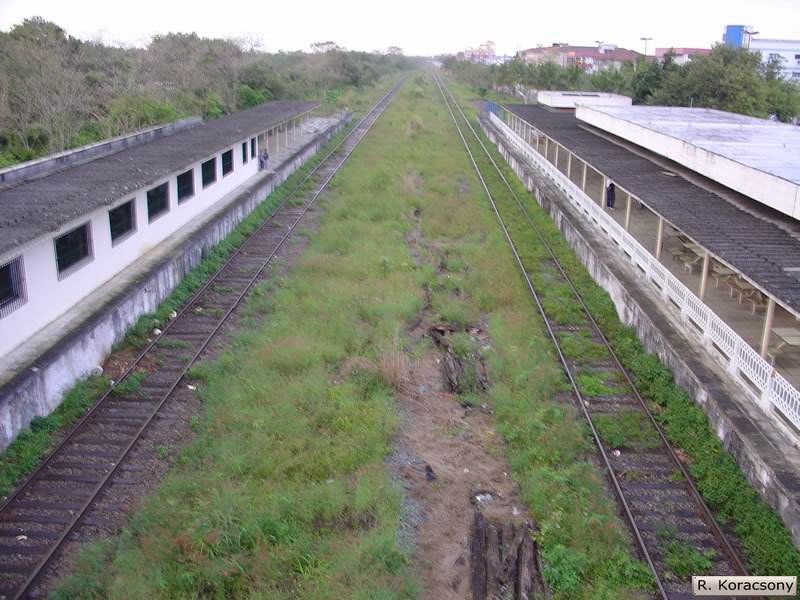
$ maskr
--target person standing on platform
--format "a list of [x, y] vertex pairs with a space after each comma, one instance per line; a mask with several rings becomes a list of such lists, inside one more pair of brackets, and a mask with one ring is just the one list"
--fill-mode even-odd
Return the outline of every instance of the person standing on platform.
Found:
[[268, 165], [269, 159], [268, 151], [265, 149], [263, 154], [264, 164], [264, 169], [268, 169]]
[[615, 198], [615, 185], [612, 180], [608, 180], [606, 191], [606, 207], [610, 210], [614, 210]]

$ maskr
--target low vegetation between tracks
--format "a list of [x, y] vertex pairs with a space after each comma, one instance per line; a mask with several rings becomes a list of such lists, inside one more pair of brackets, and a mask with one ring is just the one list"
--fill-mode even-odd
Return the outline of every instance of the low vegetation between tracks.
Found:
[[[521, 497], [539, 526], [545, 573], [556, 598], [635, 598], [650, 589], [650, 575], [629, 553], [629, 537], [592, 461], [593, 451], [588, 431], [570, 406], [551, 400], [564, 384], [514, 261], [465, 156], [435, 87], [426, 75], [409, 80], [333, 183], [319, 231], [290, 273], [257, 287], [248, 305], [243, 325], [221, 357], [194, 369], [204, 404], [196, 439], [182, 450], [171, 474], [118, 537], [95, 544], [77, 560], [73, 574], [54, 595], [60, 598], [216, 597], [393, 599], [418, 597], [423, 592], [412, 561], [413, 548], [398, 545], [398, 532], [403, 526], [402, 492], [386, 473], [384, 463], [394, 432], [404, 426], [393, 399], [403, 340], [392, 342], [405, 326], [426, 308], [448, 323], [487, 323], [492, 344], [482, 350], [492, 384], [487, 394], [469, 389], [467, 400], [485, 402], [496, 412], [499, 440], [486, 451], [506, 453]], [[636, 344], [629, 330], [620, 327], [621, 340], [651, 369], [658, 386], [670, 383]], [[587, 293], [611, 317], [610, 300], [595, 287]], [[412, 359], [433, 351], [430, 343], [404, 349]], [[419, 254], [408, 252], [410, 238]]]
[[[532, 195], [524, 188], [493, 145], [483, 135], [483, 140], [538, 227], [557, 256], [642, 394], [650, 403], [652, 412], [662, 425], [674, 446], [680, 448], [687, 460], [689, 470], [705, 500], [715, 513], [718, 520], [738, 537], [746, 563], [753, 573], [764, 575], [786, 575], [800, 572], [800, 554], [794, 546], [789, 533], [777, 513], [761, 500], [709, 425], [706, 415], [674, 381], [672, 375], [655, 354], [647, 353], [633, 329], [620, 323], [614, 305], [607, 293], [596, 284], [548, 216], [540, 209]], [[580, 307], [574, 302], [564, 303], [559, 287], [553, 286], [544, 268], [540, 273], [532, 274], [533, 283], [545, 296], [544, 301], [567, 316], [569, 311], [580, 312]], [[536, 236], [512, 221], [509, 226], [516, 228], [528, 251], [539, 246]], [[588, 339], [575, 344], [573, 352], [589, 354], [599, 349]], [[455, 83], [451, 88], [469, 94], [467, 90]], [[545, 260], [549, 258], [542, 249], [536, 259]], [[462, 103], [473, 115], [475, 108]]]
[[[334, 182], [320, 228], [289, 274], [258, 287], [247, 308], [247, 326], [233, 336], [222, 358], [194, 369], [205, 405], [196, 440], [184, 449], [170, 476], [118, 537], [95, 545], [79, 559], [75, 572], [58, 594], [62, 597], [123, 597], [408, 598], [421, 593], [408, 548], [397, 545], [397, 533], [402, 524], [401, 491], [386, 473], [383, 462], [396, 429], [403, 426], [393, 400], [397, 346], [391, 340], [425, 307], [447, 322], [488, 324], [492, 344], [484, 350], [493, 386], [481, 399], [495, 409], [502, 439], [492, 451], [505, 451], [520, 489], [518, 494], [540, 524], [546, 575], [558, 598], [619, 598], [648, 585], [647, 571], [628, 554], [628, 539], [591, 459], [589, 435], [570, 407], [549, 401], [562, 380], [542, 339], [541, 326], [465, 156], [455, 151], [458, 141], [432, 82], [422, 75], [406, 84]], [[406, 350], [415, 357], [434, 350], [429, 343]], [[417, 235], [419, 256], [412, 256], [406, 239]]]
[[[246, 218], [195, 267], [190, 271], [167, 298], [163, 300], [155, 312], [142, 315], [128, 331], [121, 347], [126, 346], [135, 352], [148, 344], [154, 328], [164, 327], [170, 313], [189, 299], [261, 223], [309, 173], [350, 128], [337, 134], [313, 157], [279, 186]], [[64, 401], [50, 415], [35, 418], [0, 455], [0, 495], [5, 495], [30, 472], [35, 469], [60, 436], [59, 431], [73, 423], [104, 393], [112, 381], [106, 376], [91, 376], [79, 382], [65, 394]]]

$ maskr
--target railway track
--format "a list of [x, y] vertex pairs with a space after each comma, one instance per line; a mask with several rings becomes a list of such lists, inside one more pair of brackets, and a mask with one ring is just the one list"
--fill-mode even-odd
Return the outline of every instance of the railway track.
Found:
[[[640, 393], [539, 230], [442, 80], [434, 70], [433, 76], [518, 264], [540, 313], [571, 386], [574, 402], [586, 418], [611, 487], [617, 498], [620, 510], [628, 524], [641, 559], [647, 562], [655, 578], [657, 597], [666, 600], [686, 600], [693, 598], [690, 579], [675, 573], [674, 558], [688, 554], [706, 565], [701, 575], [748, 575], [747, 570], [737, 552], [718, 524]], [[535, 250], [522, 245], [520, 238], [531, 234], [541, 247]], [[603, 385], [592, 390], [582, 383], [587, 375], [596, 382], [601, 378]], [[591, 352], [575, 353], [576, 344], [588, 348]], [[544, 274], [544, 278], [533, 276], [540, 283], [536, 289], [531, 274]]]
[[[167, 402], [186, 387], [182, 384], [189, 368], [197, 361], [270, 264], [333, 177], [389, 103], [404, 78], [375, 104], [350, 131], [264, 221], [195, 294], [140, 353], [119, 379], [82, 418], [67, 437], [7, 499], [0, 508], [0, 600], [39, 596], [37, 587], [68, 543], [97, 537], [108, 511], [119, 511], [117, 490], [143, 483], [141, 478], [148, 476], [140, 463], [152, 458], [152, 448], [148, 448], [146, 437], [156, 421], [175, 419], [176, 415], [163, 411]], [[157, 370], [143, 379], [135, 369], [145, 361], [158, 362]]]

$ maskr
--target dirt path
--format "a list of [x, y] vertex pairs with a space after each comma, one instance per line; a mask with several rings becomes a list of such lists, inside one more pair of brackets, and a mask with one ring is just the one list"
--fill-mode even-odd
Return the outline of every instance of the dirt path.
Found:
[[[398, 393], [397, 398], [404, 416], [404, 423], [395, 441], [395, 450], [389, 462], [397, 471], [410, 499], [413, 513], [418, 511], [420, 524], [416, 528], [415, 551], [418, 572], [424, 584], [422, 599], [462, 599], [469, 596], [471, 576], [470, 569], [471, 530], [476, 506], [483, 510], [487, 518], [503, 522], [522, 520], [521, 505], [515, 501], [514, 492], [516, 486], [509, 475], [509, 469], [502, 455], [502, 447], [493, 428], [494, 420], [489, 410], [483, 407], [462, 405], [459, 397], [445, 391], [445, 381], [441, 368], [444, 353], [436, 348], [429, 356], [412, 363], [408, 384], [409, 391]], [[421, 338], [432, 323], [424, 319], [409, 335], [411, 345]]]

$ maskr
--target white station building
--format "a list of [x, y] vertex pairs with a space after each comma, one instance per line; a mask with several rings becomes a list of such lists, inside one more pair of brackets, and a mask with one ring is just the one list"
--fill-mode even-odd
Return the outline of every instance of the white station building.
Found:
[[[34, 416], [46, 414], [60, 402], [62, 391], [101, 362], [141, 314], [152, 311], [208, 249], [216, 243], [343, 124], [343, 119], [310, 119], [318, 101], [275, 101], [202, 124], [195, 121], [142, 132], [0, 171], [0, 449]], [[281, 164], [259, 173], [259, 154], [266, 151]], [[187, 235], [205, 236], [189, 249]]]

